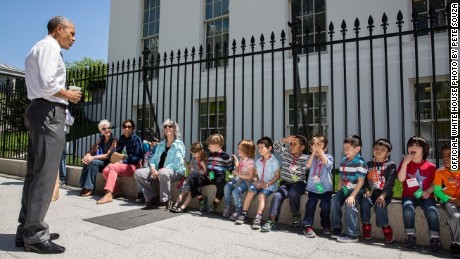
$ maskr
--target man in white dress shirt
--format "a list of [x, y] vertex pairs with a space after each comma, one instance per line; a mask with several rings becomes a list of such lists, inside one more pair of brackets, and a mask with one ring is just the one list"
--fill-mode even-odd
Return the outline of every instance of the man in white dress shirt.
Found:
[[16, 235], [16, 247], [24, 247], [25, 251], [40, 253], [63, 253], [65, 248], [50, 241], [59, 238], [59, 233], [49, 233], [49, 226], [44, 220], [48, 210], [56, 178], [56, 170], [62, 157], [56, 154], [55, 149], [63, 147], [65, 140], [64, 126], [66, 117], [65, 111], [69, 101], [76, 103], [81, 99], [81, 92], [66, 90], [66, 71], [60, 48], [68, 50], [75, 41], [75, 25], [66, 18], [61, 16], [56, 16], [47, 23], [48, 35], [33, 46], [25, 61], [25, 73], [28, 99], [32, 101], [25, 111], [25, 124], [29, 134], [28, 145], [27, 172], [23, 188], [22, 205], [18, 220], [19, 224]]

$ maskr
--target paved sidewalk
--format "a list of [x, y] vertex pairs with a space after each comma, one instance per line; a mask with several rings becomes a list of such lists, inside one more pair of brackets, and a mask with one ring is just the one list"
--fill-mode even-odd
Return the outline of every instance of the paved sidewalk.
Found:
[[[343, 244], [324, 236], [309, 239], [302, 235], [302, 229], [285, 226], [276, 232], [266, 233], [251, 230], [248, 224], [237, 226], [231, 221], [221, 219], [219, 216], [202, 216], [197, 212], [186, 213], [180, 216], [122, 231], [88, 222], [84, 219], [142, 208], [142, 205], [119, 200], [103, 205], [96, 205], [95, 199], [79, 197], [77, 189], [66, 188], [61, 190], [59, 200], [51, 204], [45, 221], [50, 225], [50, 232], [58, 232], [61, 236], [57, 243], [66, 247], [66, 253], [52, 256], [54, 258], [104, 258], [116, 256], [122, 258], [314, 258], [432, 258], [436, 257], [449, 258], [448, 250], [433, 256], [427, 247], [418, 246], [415, 250], [408, 250], [400, 243], [384, 246], [382, 240], [374, 240], [350, 244]], [[27, 252], [14, 246], [14, 241], [23, 183], [21, 179], [0, 174], [0, 258], [41, 258], [45, 256]]]

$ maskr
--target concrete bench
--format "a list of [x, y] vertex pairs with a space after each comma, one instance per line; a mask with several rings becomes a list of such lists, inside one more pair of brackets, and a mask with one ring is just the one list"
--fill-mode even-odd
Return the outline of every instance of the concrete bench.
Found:
[[[401, 200], [393, 200], [388, 207], [389, 220], [394, 232], [395, 240], [402, 242], [405, 238], [402, 216]], [[26, 161], [6, 159], [0, 159], [1, 166], [0, 173], [24, 177], [26, 173]], [[422, 210], [418, 207], [416, 211], [416, 227], [417, 231], [416, 235], [417, 239], [417, 243], [425, 245], [429, 244], [429, 239], [427, 223]], [[119, 177], [117, 181], [126, 199], [134, 200], [137, 196], [137, 183], [133, 177]], [[446, 249], [451, 243], [450, 231], [445, 222], [447, 215], [439, 204], [438, 209], [440, 217], [440, 224], [441, 228], [440, 239]], [[67, 166], [67, 185], [75, 187], [79, 187], [79, 181], [82, 167]], [[278, 222], [285, 224], [291, 224], [292, 218], [288, 198], [283, 202]], [[375, 227], [375, 215], [373, 209], [371, 221], [373, 227], [372, 232], [373, 237], [383, 239], [383, 235], [380, 228]], [[202, 193], [209, 197], [209, 204], [215, 196], [216, 190], [215, 186], [211, 185], [203, 188]], [[97, 174], [96, 190], [102, 194], [105, 181], [101, 174]], [[252, 202], [249, 212], [249, 217], [252, 219], [255, 215], [259, 203], [256, 197]], [[176, 182], [171, 184], [171, 199], [174, 203], [179, 193]], [[319, 217], [320, 208], [318, 207], [316, 211], [315, 222], [313, 227], [321, 232], [320, 218]], [[263, 219], [267, 221], [270, 204], [273, 194], [266, 200], [266, 207], [263, 214]], [[304, 215], [305, 205], [308, 198], [305, 193], [301, 199], [301, 208], [302, 220]], [[197, 199], [193, 199], [188, 207], [198, 210], [199, 206]], [[220, 214], [224, 207], [224, 202], [222, 201], [217, 210]]]

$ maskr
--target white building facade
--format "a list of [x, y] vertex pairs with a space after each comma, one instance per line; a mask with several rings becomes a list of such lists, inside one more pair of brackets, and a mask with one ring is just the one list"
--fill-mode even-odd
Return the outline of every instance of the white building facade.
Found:
[[[240, 139], [258, 139], [266, 134], [275, 140], [293, 133], [294, 99], [293, 58], [290, 50], [224, 60], [219, 63], [170, 66], [170, 52], [174, 54], [173, 64], [177, 64], [177, 53], [187, 48], [190, 62], [192, 46], [198, 51], [200, 45], [230, 42], [229, 52], [232, 56], [231, 42], [236, 39], [236, 55], [242, 54], [242, 37], [246, 40], [245, 53], [251, 53], [250, 38], [255, 37], [254, 51], [261, 51], [260, 36], [265, 36], [264, 50], [271, 50], [270, 35], [275, 34], [274, 50], [282, 47], [280, 36], [283, 30], [287, 36], [283, 47], [289, 47], [292, 37], [288, 23], [295, 16], [302, 20], [301, 39], [305, 42], [305, 25], [309, 25], [311, 35], [309, 43], [330, 42], [329, 25], [334, 25], [333, 41], [342, 40], [341, 25], [345, 21], [347, 42], [313, 48], [300, 54], [299, 75], [309, 135], [322, 131], [329, 139], [329, 151], [338, 160], [342, 155], [342, 141], [347, 135], [360, 134], [363, 141], [363, 157], [371, 160], [372, 141], [381, 137], [390, 139], [393, 144], [392, 158], [399, 163], [407, 138], [418, 133], [439, 147], [449, 141], [449, 97], [448, 36], [446, 31], [438, 31], [432, 35], [429, 31], [422, 32], [416, 37], [408, 33], [401, 36], [394, 35], [371, 40], [353, 41], [356, 36], [354, 28], [356, 18], [360, 21], [358, 38], [369, 36], [368, 21], [370, 14], [374, 20], [373, 35], [383, 35], [382, 14], [388, 17], [387, 35], [398, 32], [397, 17], [399, 11], [403, 15], [402, 32], [413, 30], [411, 18], [413, 8], [418, 9], [422, 22], [418, 25], [427, 28], [428, 6], [433, 5], [438, 15], [436, 25], [445, 25], [445, 0], [347, 0], [245, 0], [140, 0], [136, 1], [111, 0], [108, 63], [140, 57], [145, 46], [162, 58], [167, 54], [167, 62], [160, 61], [160, 66], [165, 66], [150, 81], [158, 123], [170, 117], [179, 122], [186, 146], [196, 141], [204, 141], [209, 133], [220, 132], [226, 136], [226, 148], [230, 153], [235, 152]], [[136, 90], [119, 90], [117, 98], [112, 94], [102, 102], [122, 102], [135, 112], [119, 114], [114, 110], [109, 116], [131, 117], [139, 123], [143, 90], [136, 88], [143, 84], [134, 84]], [[315, 35], [318, 23], [322, 28], [319, 38]], [[430, 159], [436, 158], [436, 150], [432, 147]], [[416, 97], [418, 81], [422, 92]], [[102, 119], [96, 114], [93, 119]]]

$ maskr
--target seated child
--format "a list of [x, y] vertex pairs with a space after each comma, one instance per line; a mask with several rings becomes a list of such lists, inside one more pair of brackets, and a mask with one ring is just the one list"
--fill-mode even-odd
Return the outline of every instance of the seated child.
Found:
[[[343, 144], [343, 148], [345, 156], [341, 161], [339, 171], [339, 189], [336, 194], [332, 197], [331, 204], [331, 216], [333, 231], [331, 237], [336, 238], [338, 242], [350, 243], [351, 242], [358, 242], [358, 214], [357, 205], [362, 197], [363, 192], [362, 189], [367, 172], [367, 164], [360, 154], [362, 143], [360, 137], [356, 135], [345, 137]], [[342, 233], [342, 207], [344, 203], [346, 204], [345, 209], [345, 229]]]
[[[270, 207], [269, 216], [269, 220], [261, 227], [261, 232], [269, 232], [275, 229], [277, 220], [281, 210], [281, 205], [286, 198], [289, 198], [289, 201], [292, 215], [292, 226], [300, 226], [301, 221], [300, 208], [300, 201], [301, 197], [305, 192], [306, 169], [306, 163], [309, 157], [304, 153], [308, 142], [304, 136], [300, 135], [296, 135], [285, 138], [276, 141], [274, 144], [275, 151], [281, 153], [282, 157], [281, 179], [280, 186], [273, 196]], [[290, 143], [289, 149], [283, 146], [284, 143]]]
[[440, 226], [439, 223], [439, 216], [436, 205], [436, 202], [433, 196], [433, 182], [436, 170], [435, 165], [425, 160], [428, 156], [430, 147], [428, 141], [422, 137], [414, 136], [407, 141], [407, 154], [401, 163], [398, 168], [398, 178], [403, 184], [402, 202], [403, 210], [403, 219], [405, 231], [407, 236], [405, 242], [405, 246], [409, 248], [415, 248], [416, 243], [415, 230], [415, 210], [417, 206], [420, 206], [424, 212], [428, 225], [430, 237], [430, 248], [435, 252], [441, 252], [442, 246], [439, 237]]
[[[196, 142], [191, 145], [190, 151], [192, 155], [190, 175], [186, 177], [180, 185], [180, 193], [175, 203], [170, 211], [174, 213], [181, 213], [185, 211], [187, 206], [190, 202], [192, 197], [190, 190], [190, 186], [189, 182], [191, 178], [199, 176], [204, 176], [206, 172], [205, 167], [206, 169], [206, 153], [201, 143], [200, 142]], [[182, 205], [179, 207], [180, 204], [185, 196], [186, 198]]]
[[[241, 195], [246, 192], [254, 177], [255, 170], [254, 166], [255, 148], [254, 142], [251, 140], [241, 140], [238, 145], [238, 154], [240, 158], [240, 162], [234, 155], [235, 167], [236, 167], [233, 173], [233, 178], [225, 185], [224, 192], [225, 208], [223, 213], [223, 217], [228, 217], [231, 221], [236, 221], [242, 212], [242, 208], [243, 204], [242, 200]], [[234, 206], [232, 206], [232, 199], [233, 203]]]
[[377, 227], [381, 227], [384, 235], [385, 243], [389, 244], [394, 241], [393, 232], [391, 227], [388, 222], [388, 214], [387, 207], [391, 202], [393, 194], [393, 190], [396, 174], [396, 164], [388, 159], [389, 156], [392, 149], [392, 146], [389, 140], [381, 138], [374, 142], [373, 147], [373, 154], [374, 160], [367, 162], [368, 170], [364, 185], [364, 194], [360, 204], [361, 219], [362, 223], [363, 238], [368, 240], [371, 239], [371, 226], [370, 222], [372, 205], [374, 207]]
[[[232, 157], [229, 155], [222, 149], [224, 145], [224, 137], [219, 134], [214, 134], [208, 137], [207, 142], [209, 153], [207, 164], [207, 172], [205, 176], [192, 177], [189, 182], [192, 195], [192, 197], [198, 197], [200, 204], [200, 211], [203, 212], [207, 211], [207, 212], [211, 213], [216, 211], [217, 207], [224, 196], [224, 189], [226, 182], [225, 175], [226, 177], [226, 171], [234, 171], [234, 163]], [[200, 187], [213, 184], [216, 186], [216, 195], [211, 205], [207, 208], [208, 197], [202, 195]]]
[[242, 214], [237, 218], [236, 224], [244, 224], [247, 220], [247, 215], [251, 202], [256, 195], [258, 195], [258, 207], [256, 216], [253, 221], [252, 229], [257, 230], [261, 228], [261, 219], [265, 206], [265, 200], [272, 192], [276, 191], [276, 183], [280, 176], [280, 166], [278, 160], [272, 155], [273, 143], [272, 139], [268, 137], [263, 137], [257, 141], [258, 152], [262, 157], [255, 162], [257, 173], [254, 177], [254, 181], [250, 186], [244, 202]]
[[447, 144], [441, 147], [441, 156], [444, 166], [436, 171], [434, 181], [434, 193], [444, 205], [444, 208], [448, 215], [447, 223], [451, 231], [452, 239], [453, 243], [450, 247], [450, 252], [453, 257], [460, 258], [460, 192], [459, 188], [460, 178], [460, 171], [451, 171], [451, 148], [449, 144]]
[[308, 193], [308, 200], [305, 206], [305, 214], [303, 222], [305, 228], [304, 233], [306, 237], [313, 238], [317, 236], [312, 227], [314, 223], [314, 218], [318, 201], [321, 200], [320, 206], [321, 208], [320, 217], [324, 235], [325, 234], [331, 234], [330, 207], [330, 203], [333, 192], [332, 178], [331, 171], [333, 166], [334, 160], [332, 156], [324, 153], [326, 152], [328, 143], [327, 138], [322, 135], [317, 135], [311, 138], [310, 146], [311, 154], [307, 162], [307, 166], [310, 170], [307, 183], [306, 190]]

